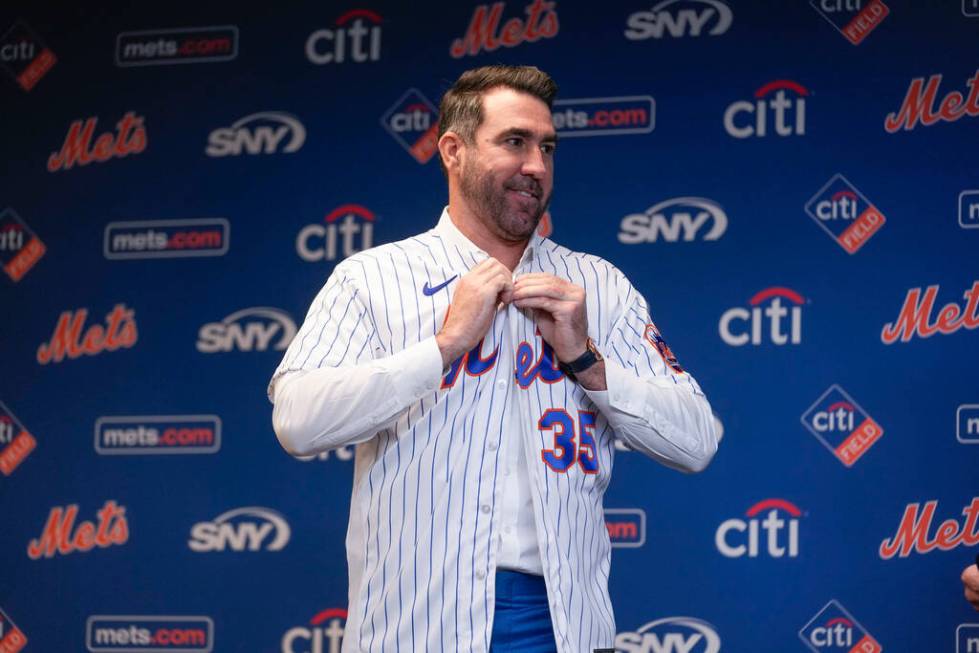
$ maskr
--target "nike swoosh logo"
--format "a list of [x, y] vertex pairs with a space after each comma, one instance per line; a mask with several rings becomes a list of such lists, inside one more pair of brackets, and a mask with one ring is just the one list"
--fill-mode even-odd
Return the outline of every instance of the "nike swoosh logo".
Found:
[[436, 286], [432, 287], [429, 286], [428, 282], [425, 283], [422, 289], [423, 294], [426, 296], [431, 296], [444, 288], [455, 279], [459, 275], [455, 275], [442, 283]]

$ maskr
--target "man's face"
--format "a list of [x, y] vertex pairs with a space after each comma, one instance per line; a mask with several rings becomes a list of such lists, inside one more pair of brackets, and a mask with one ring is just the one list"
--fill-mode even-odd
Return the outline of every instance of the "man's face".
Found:
[[461, 192], [474, 212], [494, 234], [505, 240], [514, 242], [526, 240], [534, 231], [548, 205], [553, 187], [553, 160], [556, 138], [550, 111], [545, 103], [536, 97], [507, 88], [496, 88], [483, 95], [483, 121], [476, 131], [474, 144], [466, 144], [460, 182]]

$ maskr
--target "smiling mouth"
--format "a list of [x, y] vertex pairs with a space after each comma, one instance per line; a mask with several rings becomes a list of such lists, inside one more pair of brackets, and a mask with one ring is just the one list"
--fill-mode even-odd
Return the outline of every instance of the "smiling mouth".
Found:
[[540, 197], [539, 193], [532, 190], [524, 189], [509, 188], [508, 190], [520, 196], [532, 199], [538, 200]]

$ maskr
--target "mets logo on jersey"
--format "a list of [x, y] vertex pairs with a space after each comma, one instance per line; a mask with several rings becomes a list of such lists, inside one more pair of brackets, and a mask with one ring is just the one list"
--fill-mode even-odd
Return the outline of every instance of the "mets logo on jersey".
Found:
[[882, 427], [877, 423], [839, 386], [834, 384], [804, 413], [801, 420], [804, 426], [846, 466], [850, 467], [876, 443], [884, 433]]
[[836, 651], [848, 653], [879, 653], [882, 649], [881, 645], [861, 626], [839, 602], [833, 599], [799, 631], [799, 636], [807, 647], [816, 653], [827, 651]]
[[675, 355], [665, 341], [656, 325], [652, 321], [645, 326], [644, 337], [658, 352], [666, 364], [676, 372], [680, 374], [684, 373], [683, 369], [680, 365]]
[[848, 253], [852, 255], [864, 245], [886, 222], [885, 217], [862, 193], [840, 174], [836, 174], [813, 196], [805, 206], [806, 212], [816, 223]]

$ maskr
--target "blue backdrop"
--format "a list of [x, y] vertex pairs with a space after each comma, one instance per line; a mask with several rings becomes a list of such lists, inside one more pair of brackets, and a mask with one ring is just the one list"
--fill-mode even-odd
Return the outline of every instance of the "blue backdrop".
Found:
[[886, 651], [919, 653], [979, 651], [979, 618], [963, 600], [958, 576], [979, 545], [979, 384], [976, 380], [979, 284], [979, 4], [974, 0], [626, 1], [608, 4], [510, 0], [504, 3], [240, 5], [106, 7], [25, 5], [0, 7], [3, 174], [0, 183], [1, 321], [0, 448], [0, 651], [190, 651], [337, 652], [346, 606], [345, 534], [354, 452], [343, 449], [300, 462], [283, 453], [273, 435], [265, 386], [313, 297], [338, 261], [357, 250], [411, 235], [434, 225], [447, 196], [433, 147], [439, 97], [463, 69], [492, 62], [535, 64], [552, 74], [562, 88], [554, 119], [561, 135], [549, 223], [554, 241], [611, 259], [645, 295], [666, 341], [707, 392], [725, 437], [713, 465], [701, 475], [682, 476], [631, 452], [620, 452], [606, 504], [614, 551], [611, 583], [620, 652]]

